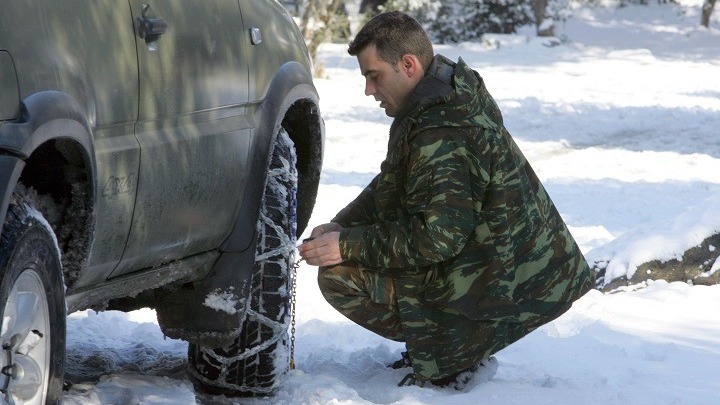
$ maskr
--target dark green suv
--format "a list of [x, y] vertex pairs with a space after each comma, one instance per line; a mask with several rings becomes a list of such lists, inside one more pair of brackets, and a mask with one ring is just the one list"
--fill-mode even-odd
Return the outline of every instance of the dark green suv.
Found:
[[0, 236], [0, 311], [3, 315], [0, 360], [0, 393], [7, 404], [60, 404], [62, 396], [66, 314], [78, 310], [155, 308], [164, 335], [189, 341], [189, 371], [197, 385], [207, 391], [229, 394], [272, 394], [288, 368], [287, 333], [292, 264], [296, 237], [305, 228], [314, 205], [320, 175], [324, 133], [307, 50], [294, 22], [279, 2], [272, 0], [45, 0], [0, 0], [0, 217], [4, 219]]

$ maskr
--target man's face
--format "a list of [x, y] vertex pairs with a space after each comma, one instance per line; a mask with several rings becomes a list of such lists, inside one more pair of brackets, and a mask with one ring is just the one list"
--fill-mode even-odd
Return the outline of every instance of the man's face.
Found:
[[416, 70], [410, 71], [402, 59], [392, 65], [382, 60], [378, 57], [375, 44], [370, 44], [357, 54], [357, 58], [360, 66], [361, 74], [366, 78], [365, 94], [374, 97], [376, 101], [380, 101], [380, 107], [385, 109], [386, 115], [394, 118], [402, 108], [405, 103], [407, 98], [419, 80]]

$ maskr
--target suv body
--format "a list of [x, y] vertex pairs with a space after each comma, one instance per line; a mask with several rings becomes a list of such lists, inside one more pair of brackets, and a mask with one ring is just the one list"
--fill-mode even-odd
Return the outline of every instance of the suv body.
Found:
[[[33, 0], [19, 3], [0, 0], [0, 165], [0, 218], [6, 218], [1, 244], [13, 244], [5, 236], [9, 219], [21, 200], [33, 206], [51, 226], [62, 261], [64, 299], [68, 312], [89, 308], [129, 310], [148, 306], [156, 308], [164, 334], [207, 348], [222, 348], [237, 339], [247, 315], [256, 264], [257, 230], [270, 161], [281, 132], [287, 132], [295, 147], [297, 178], [297, 212], [292, 212], [292, 241], [306, 226], [315, 201], [320, 172], [324, 133], [308, 52], [293, 20], [278, 2], [271, 0], [156, 0], [145, 3], [135, 0]], [[235, 306], [229, 309], [206, 304], [206, 300], [212, 293]], [[245, 391], [241, 385], [208, 382], [232, 391]], [[248, 389], [253, 393], [269, 393], [276, 384], [263, 391]], [[10, 279], [0, 288], [12, 290]], [[287, 306], [285, 295], [281, 297], [279, 306]], [[64, 325], [53, 334], [64, 334]], [[291, 260], [292, 250], [282, 254]]]

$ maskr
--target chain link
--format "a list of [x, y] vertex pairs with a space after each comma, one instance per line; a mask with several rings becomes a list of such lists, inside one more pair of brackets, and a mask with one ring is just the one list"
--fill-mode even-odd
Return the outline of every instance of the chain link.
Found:
[[292, 276], [291, 299], [291, 317], [290, 340], [290, 369], [293, 370], [295, 369], [295, 361], [294, 357], [295, 347], [296, 315], [296, 304], [297, 282], [297, 271], [300, 266], [300, 263], [304, 260], [301, 258], [295, 262], [292, 269]]
[[[290, 369], [294, 371], [295, 367], [294, 353], [295, 349], [296, 304], [297, 284], [297, 271], [300, 266], [300, 263], [305, 259], [301, 258], [294, 262], [292, 272], [291, 302], [291, 318], [290, 341]], [[314, 239], [313, 237], [308, 237], [301, 242], [305, 243]]]

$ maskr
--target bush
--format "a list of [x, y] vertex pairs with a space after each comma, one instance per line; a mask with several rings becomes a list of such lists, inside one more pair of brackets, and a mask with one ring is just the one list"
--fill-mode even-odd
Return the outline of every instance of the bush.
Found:
[[[384, 5], [384, 10], [398, 10], [406, 12], [414, 17], [421, 23], [435, 43], [454, 43], [480, 39], [484, 33], [515, 33], [518, 27], [535, 23], [535, 17], [532, 0], [460, 0], [448, 1], [426, 0], [390, 0]], [[569, 10], [569, 0], [548, 0], [545, 17], [551, 20], [558, 21], [566, 18]]]

